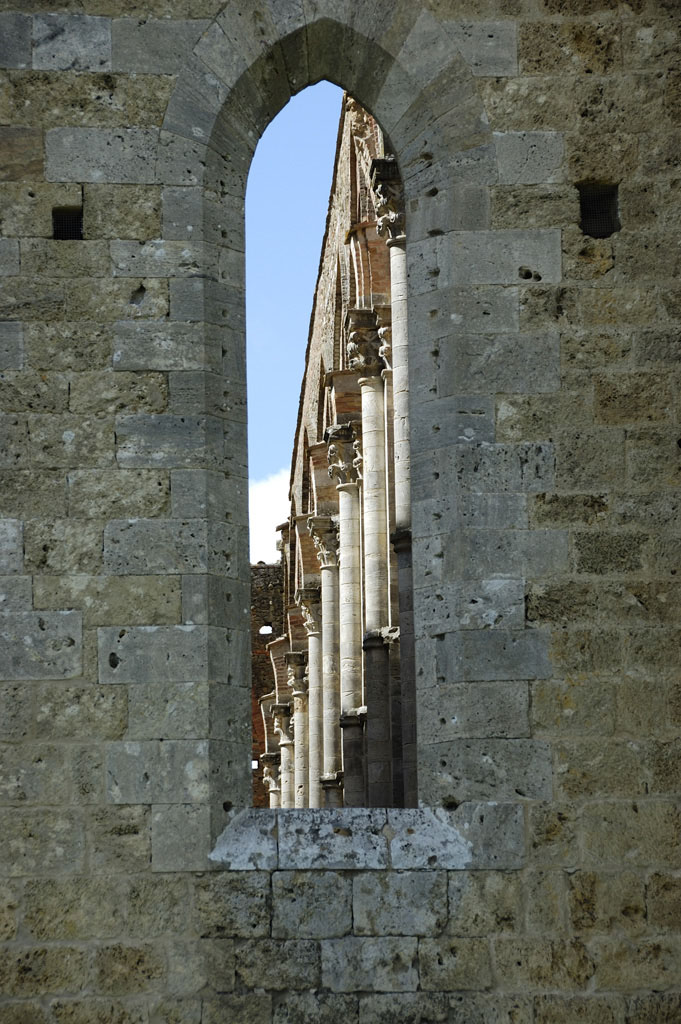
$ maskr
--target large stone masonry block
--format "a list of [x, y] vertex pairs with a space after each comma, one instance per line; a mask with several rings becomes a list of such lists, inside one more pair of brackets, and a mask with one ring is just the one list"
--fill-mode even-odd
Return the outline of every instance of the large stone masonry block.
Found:
[[[519, 289], [514, 287], [498, 288], [494, 286], [480, 286], [472, 288], [453, 287], [410, 297], [409, 312], [411, 323], [419, 338], [426, 337], [433, 341], [451, 336], [454, 329], [468, 334], [517, 333], [519, 326]], [[423, 355], [430, 352], [429, 346], [411, 346], [410, 359], [416, 366], [420, 366]]]
[[12, 11], [0, 13], [0, 68], [24, 68], [31, 64], [31, 33], [32, 21], [30, 16], [16, 12]]
[[417, 956], [417, 939], [400, 937], [366, 938], [350, 936], [343, 938], [322, 941], [322, 984], [333, 992], [352, 992], [356, 991], [379, 992], [403, 992], [416, 991], [419, 985], [419, 975], [416, 962]]
[[1, 126], [0, 131], [0, 181], [17, 181], [41, 179], [43, 175], [44, 152], [43, 147], [43, 132], [39, 129], [20, 126]]
[[206, 518], [219, 521], [225, 520], [247, 526], [246, 512], [247, 508], [246, 495], [248, 485], [246, 474], [239, 480], [226, 476], [224, 472], [196, 469], [173, 470], [171, 476], [172, 512], [173, 518]]
[[410, 280], [414, 293], [418, 295], [443, 288], [490, 284], [515, 285], [524, 281], [541, 281], [545, 284], [556, 284], [561, 282], [561, 232], [554, 229], [509, 229], [474, 232], [454, 232], [414, 245], [410, 260]]
[[477, 529], [464, 529], [445, 546], [444, 575], [454, 574], [471, 578], [476, 572], [486, 577], [522, 577], [529, 578], [551, 576], [566, 572], [569, 568], [569, 543], [567, 531], [558, 530], [504, 531]]
[[0, 240], [0, 276], [13, 276], [19, 274], [20, 269], [19, 246], [18, 240], [5, 238]]
[[0, 613], [5, 612], [24, 611], [31, 610], [32, 578], [28, 576], [0, 576]]
[[420, 626], [431, 635], [458, 629], [486, 629], [502, 625], [505, 629], [522, 627], [524, 623], [524, 582], [520, 579], [499, 580], [495, 579], [469, 580], [446, 583], [422, 591], [416, 590], [414, 594], [415, 614]]
[[17, 519], [0, 519], [0, 571], [3, 575], [16, 574], [23, 572], [23, 523]]
[[85, 837], [81, 814], [77, 811], [48, 808], [31, 809], [18, 807], [0, 809], [0, 875], [7, 876], [77, 874], [83, 871], [85, 858]]
[[204, 804], [185, 804], [159, 804], [152, 807], [151, 824], [151, 853], [152, 871], [164, 873], [170, 872], [205, 871], [209, 865], [208, 861], [210, 828], [210, 808]]
[[458, 478], [463, 490], [475, 492], [551, 492], [554, 488], [555, 459], [553, 443], [536, 442], [534, 443], [457, 445], [443, 451], [440, 457], [440, 469]]
[[500, 185], [553, 183], [563, 181], [562, 167], [564, 156], [564, 143], [562, 134], [557, 132], [508, 132], [494, 134], [499, 164], [499, 181]]
[[114, 325], [113, 369], [118, 371], [159, 370], [167, 371], [180, 370], [201, 370], [209, 367], [216, 370], [221, 368], [221, 353], [217, 339], [207, 339], [201, 325], [166, 321], [121, 321]]
[[530, 736], [529, 712], [530, 708], [529, 683], [523, 682], [504, 682], [442, 683], [437, 687], [426, 689], [419, 697], [418, 721], [420, 733], [435, 742], [446, 742], [466, 738], [526, 738]]
[[207, 679], [209, 667], [210, 626], [173, 626], [102, 627], [98, 631], [99, 659], [99, 677], [101, 683], [194, 682]]
[[110, 18], [61, 13], [57, 14], [35, 14], [33, 21], [33, 68], [41, 70], [106, 71], [111, 69], [111, 23]]
[[469, 394], [510, 393], [539, 393], [556, 391], [560, 385], [560, 337], [557, 332], [549, 331], [539, 334], [520, 334], [474, 335], [458, 334], [441, 342], [437, 376], [438, 393], [443, 396], [465, 393]]
[[108, 747], [106, 759], [107, 785], [108, 798], [112, 803], [131, 804], [143, 804], [160, 803], [198, 804], [207, 802], [209, 791], [209, 746], [207, 740], [162, 740], [156, 741], [113, 743]]
[[489, 947], [487, 939], [443, 936], [439, 938], [422, 938], [419, 942], [419, 967], [421, 986], [425, 991], [456, 991], [470, 989], [484, 989], [492, 986], [492, 976]]
[[427, 799], [438, 805], [453, 806], [463, 801], [478, 800], [510, 801], [518, 799], [550, 800], [552, 795], [552, 769], [550, 744], [541, 741], [521, 738], [517, 739], [492, 738], [488, 739], [459, 739], [455, 742], [424, 744], [419, 756], [419, 778], [423, 785]]
[[191, 574], [209, 572], [229, 577], [238, 575], [240, 557], [245, 553], [239, 546], [245, 542], [245, 531], [228, 523], [215, 523], [202, 520], [172, 520], [132, 519], [128, 520], [114, 520], [106, 524], [104, 531], [104, 567], [106, 572], [123, 575], [158, 574]]
[[276, 938], [312, 938], [316, 939], [344, 937], [352, 931], [353, 918], [352, 907], [352, 879], [346, 874], [328, 871], [314, 873], [299, 871], [279, 871], [272, 874], [272, 894], [273, 904], [272, 935]]
[[114, 276], [120, 277], [201, 277], [205, 275], [208, 268], [216, 263], [218, 256], [218, 250], [204, 242], [191, 242], [155, 240], [144, 243], [124, 240], [111, 242], [111, 254]]
[[18, 322], [1, 322], [0, 327], [0, 371], [13, 370], [19, 370], [23, 368], [24, 362], [24, 344], [23, 325]]
[[157, 129], [133, 128], [124, 128], [113, 130], [83, 127], [49, 129], [45, 135], [46, 175], [48, 181], [60, 181], [152, 184], [155, 180], [155, 167], [157, 151], [158, 133]]
[[0, 647], [0, 679], [8, 680], [72, 678], [80, 674], [82, 663], [82, 615], [78, 612], [33, 612], [25, 611], [1, 616], [3, 641]]
[[357, 808], [348, 815], [347, 811], [329, 812], [310, 810], [303, 815], [282, 812], [279, 816], [279, 865], [285, 869], [311, 869], [315, 868], [336, 869], [361, 868], [378, 869], [387, 867], [388, 861], [386, 836], [384, 831], [386, 822], [386, 811], [382, 809], [371, 809]]
[[141, 21], [136, 18], [119, 18], [112, 21], [112, 70], [150, 74], [171, 74], [179, 72], [198, 39], [210, 23], [206, 20], [152, 19]]
[[447, 20], [444, 25], [447, 33], [452, 36], [459, 50], [465, 59], [473, 75], [499, 77], [513, 76], [517, 74], [517, 41], [516, 24], [512, 20], [496, 21], [454, 22]]
[[412, 434], [411, 451], [417, 453], [425, 449], [430, 449], [451, 445], [453, 438], [458, 442], [471, 443], [492, 442], [494, 438], [494, 415], [493, 400], [486, 395], [472, 396], [457, 395], [441, 398], [436, 401], [424, 401], [412, 408]]
[[209, 735], [209, 684], [194, 682], [163, 682], [143, 682], [139, 685], [130, 684], [128, 688], [129, 725], [127, 735], [131, 740], [170, 739], [199, 739]]
[[116, 419], [117, 461], [122, 468], [140, 467], [157, 468], [223, 468], [224, 450], [223, 424], [218, 418], [207, 416], [181, 416], [169, 414], [120, 414]]
[[438, 681], [463, 682], [544, 679], [552, 676], [549, 654], [549, 632], [537, 629], [515, 630], [496, 629], [492, 630], [479, 629], [447, 633], [435, 639], [435, 671]]
[[408, 871], [358, 874], [353, 878], [353, 911], [354, 933], [358, 935], [386, 936], [391, 935], [414, 936], [436, 934], [442, 931], [447, 921], [447, 877], [445, 871]]
[[[296, 940], [280, 941], [266, 938], [239, 944], [236, 948], [236, 972], [239, 983], [248, 989], [261, 988], [281, 990], [314, 989], [319, 986], [321, 965], [319, 943], [311, 940]], [[276, 970], [271, 969], [276, 962]]]

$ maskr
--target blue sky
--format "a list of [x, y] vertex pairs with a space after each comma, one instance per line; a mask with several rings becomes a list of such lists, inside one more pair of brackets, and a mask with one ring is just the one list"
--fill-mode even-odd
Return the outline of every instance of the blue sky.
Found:
[[288, 477], [309, 326], [331, 184], [342, 93], [341, 89], [324, 81], [295, 96], [270, 125], [259, 142], [249, 173], [246, 202], [246, 301], [248, 381], [251, 560], [276, 560], [274, 527], [285, 518]]

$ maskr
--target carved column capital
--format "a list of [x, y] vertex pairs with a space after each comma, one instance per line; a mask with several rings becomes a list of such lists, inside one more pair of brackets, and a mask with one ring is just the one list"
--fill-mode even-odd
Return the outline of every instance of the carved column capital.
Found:
[[308, 636], [319, 634], [321, 626], [321, 596], [319, 587], [309, 587], [300, 589], [296, 592], [295, 599], [302, 611], [304, 627]]
[[345, 323], [346, 341], [346, 349], [350, 368], [365, 376], [378, 375], [385, 365], [379, 354], [381, 343], [377, 325], [376, 314], [372, 309], [351, 309], [347, 311]]
[[307, 696], [306, 664], [307, 660], [305, 652], [297, 651], [288, 652], [285, 656], [287, 667], [288, 681], [294, 697]]
[[337, 481], [338, 486], [357, 482], [357, 472], [354, 462], [356, 455], [353, 446], [354, 432], [351, 424], [339, 424], [331, 427], [327, 430], [328, 452], [328, 468], [329, 476]]
[[309, 532], [314, 542], [317, 553], [317, 558], [322, 568], [337, 566], [338, 538], [337, 525], [331, 516], [311, 516], [307, 521]]
[[405, 240], [405, 215], [403, 187], [396, 160], [393, 158], [373, 159], [371, 166], [371, 182], [377, 219], [377, 228], [379, 235], [385, 239], [388, 245], [403, 244]]
[[272, 714], [274, 722], [273, 732], [278, 736], [280, 748], [286, 745], [292, 744], [293, 740], [291, 729], [291, 707], [289, 703], [272, 705]]

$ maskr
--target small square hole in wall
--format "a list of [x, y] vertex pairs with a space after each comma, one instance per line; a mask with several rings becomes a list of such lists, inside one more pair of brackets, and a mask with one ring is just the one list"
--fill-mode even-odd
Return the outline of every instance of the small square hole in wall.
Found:
[[577, 184], [580, 201], [580, 226], [583, 233], [595, 238], [605, 238], [620, 230], [621, 226], [619, 216], [618, 185], [590, 182]]
[[52, 214], [53, 224], [53, 238], [59, 240], [83, 240], [83, 209], [81, 205], [77, 207], [59, 207], [53, 208]]

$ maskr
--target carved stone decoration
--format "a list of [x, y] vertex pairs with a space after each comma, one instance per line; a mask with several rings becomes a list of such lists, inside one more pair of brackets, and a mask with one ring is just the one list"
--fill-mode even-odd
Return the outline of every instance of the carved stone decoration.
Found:
[[361, 438], [356, 434], [352, 444], [354, 455], [353, 464], [358, 480], [362, 480], [362, 467], [363, 463], [362, 446]]
[[354, 464], [355, 452], [353, 448], [353, 430], [351, 424], [341, 424], [330, 427], [327, 432], [328, 450], [329, 476], [337, 481], [338, 485], [357, 483], [357, 472]]
[[272, 707], [272, 713], [274, 724], [273, 731], [278, 738], [280, 748], [284, 745], [293, 743], [293, 739], [291, 726], [292, 724], [291, 708], [289, 703], [284, 704], [274, 704]]
[[322, 568], [337, 566], [338, 544], [338, 537], [337, 524], [331, 516], [311, 516], [308, 520], [308, 530], [313, 540], [317, 553], [317, 558]]
[[405, 221], [403, 188], [396, 161], [391, 158], [373, 159], [371, 166], [371, 180], [377, 219], [377, 229], [380, 236], [386, 239], [388, 245], [405, 241]]
[[320, 588], [316, 587], [308, 587], [297, 591], [295, 595], [295, 599], [302, 611], [304, 627], [308, 636], [319, 634], [321, 627], [321, 617]]
[[365, 376], [377, 375], [385, 367], [379, 353], [381, 341], [377, 327], [375, 311], [367, 309], [349, 309], [346, 318], [345, 327], [347, 340], [346, 347], [348, 362], [350, 368]]
[[287, 666], [289, 684], [292, 690], [294, 697], [307, 695], [307, 688], [305, 678], [305, 674], [307, 658], [305, 653], [300, 651], [289, 652], [285, 655]]

